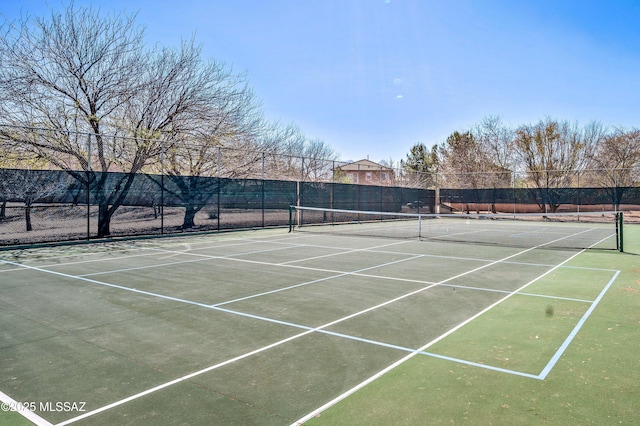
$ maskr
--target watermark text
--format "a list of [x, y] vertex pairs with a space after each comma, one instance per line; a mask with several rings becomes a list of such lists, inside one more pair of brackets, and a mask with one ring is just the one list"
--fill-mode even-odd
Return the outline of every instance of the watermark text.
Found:
[[4, 412], [8, 412], [12, 411], [17, 412], [23, 412], [27, 411], [36, 412], [85, 412], [86, 401], [48, 401], [44, 402], [24, 401], [12, 401], [10, 402], [0, 402], [0, 411]]

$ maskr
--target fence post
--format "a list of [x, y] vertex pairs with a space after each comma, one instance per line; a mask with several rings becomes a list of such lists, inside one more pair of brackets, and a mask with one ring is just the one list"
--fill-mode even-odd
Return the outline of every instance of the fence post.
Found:
[[581, 210], [581, 201], [582, 203], [581, 197], [581, 193], [582, 191], [580, 185], [580, 174], [581, 172], [579, 170], [575, 173], [577, 173], [577, 210], [579, 214]]
[[[357, 187], [358, 191], [357, 200], [357, 206], [356, 210], [362, 210], [361, 205], [361, 186], [360, 182], [361, 166], [362, 165], [358, 164], [357, 178], [357, 182], [358, 186]], [[358, 214], [358, 218], [359, 220], [359, 216]]]
[[86, 198], [87, 210], [87, 240], [89, 240], [91, 235], [90, 230], [90, 213], [91, 209], [90, 202], [90, 195], [91, 169], [91, 135], [89, 132], [87, 142], [87, 171], [86, 175], [87, 177]]
[[330, 190], [330, 200], [329, 205], [328, 207], [332, 209], [334, 208], [334, 201], [336, 181], [335, 176], [335, 161], [333, 161], [332, 164], [332, 182], [329, 184], [331, 185]]
[[219, 145], [217, 148], [217, 230], [220, 231], [220, 225], [221, 203], [221, 148]]
[[435, 195], [434, 206], [434, 211], [436, 214], [440, 214], [440, 189], [438, 179], [438, 172], [435, 172], [435, 192], [434, 197]]
[[[378, 180], [378, 184], [380, 188], [380, 206], [379, 211], [384, 211], [384, 207], [383, 194], [384, 194], [382, 180], [383, 167], [381, 164], [379, 167]], [[372, 179], [373, 181], [373, 176]]]
[[[301, 206], [303, 201], [302, 198], [302, 186], [300, 181], [296, 181], [296, 194], [297, 198], [296, 202], [296, 206], [299, 207]], [[300, 209], [296, 209], [296, 222], [299, 226], [300, 225], [302, 212]]]
[[264, 229], [265, 225], [265, 154], [266, 153], [262, 152], [262, 186], [261, 190], [262, 194], [261, 206], [262, 216], [262, 226]]
[[518, 197], [517, 191], [516, 184], [517, 186], [516, 179], [517, 179], [516, 172], [516, 166], [515, 162], [512, 166], [512, 183], [513, 203], [513, 213], [515, 216], [516, 212], [517, 199]]
[[161, 141], [161, 196], [160, 207], [161, 229], [161, 235], [165, 234], [164, 233], [164, 184], [165, 186], [164, 177], [165, 173], [164, 166], [165, 151], [164, 138]]

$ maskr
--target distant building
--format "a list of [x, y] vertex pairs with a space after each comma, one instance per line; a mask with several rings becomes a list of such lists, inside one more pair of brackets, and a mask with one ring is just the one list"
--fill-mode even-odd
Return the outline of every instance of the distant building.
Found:
[[350, 183], [368, 185], [392, 186], [395, 177], [393, 169], [365, 159], [363, 159], [339, 167], [335, 169], [336, 174], [343, 175]]

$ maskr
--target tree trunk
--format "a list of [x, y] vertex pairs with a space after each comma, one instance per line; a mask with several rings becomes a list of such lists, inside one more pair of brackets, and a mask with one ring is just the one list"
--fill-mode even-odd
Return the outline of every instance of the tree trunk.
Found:
[[110, 230], [110, 222], [112, 213], [109, 209], [109, 205], [105, 203], [99, 203], [98, 224], [98, 237], [107, 237], [111, 235]]
[[31, 201], [29, 200], [25, 200], [25, 215], [26, 231], [28, 232], [33, 230], [32, 226], [31, 217]]
[[6, 208], [7, 200], [3, 201], [0, 207], [0, 220], [5, 219], [6, 219]]
[[195, 225], [195, 216], [199, 209], [192, 205], [187, 205], [185, 211], [185, 213], [183, 221], [182, 229], [189, 229], [194, 227]]

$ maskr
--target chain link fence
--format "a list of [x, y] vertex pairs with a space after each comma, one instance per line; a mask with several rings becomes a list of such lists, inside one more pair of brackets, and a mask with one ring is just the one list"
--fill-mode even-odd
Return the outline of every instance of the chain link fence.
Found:
[[640, 209], [640, 168], [610, 170], [600, 169], [573, 171], [562, 170], [530, 172], [470, 173], [440, 174], [438, 180], [443, 184], [439, 189], [439, 204], [454, 211], [506, 213], [516, 213], [602, 211], [630, 211], [629, 219], [635, 219], [635, 212]]
[[290, 205], [305, 205], [343, 209], [397, 211], [414, 208], [433, 212], [434, 191], [425, 189], [360, 185], [326, 182], [311, 182], [263, 179], [157, 175], [144, 173], [129, 175], [122, 173], [94, 173], [88, 181], [67, 171], [49, 170], [0, 169], [0, 244], [5, 245], [123, 236], [284, 226], [288, 225]]
[[[528, 212], [640, 210], [640, 169], [526, 172], [506, 170], [488, 173], [422, 173], [369, 163], [361, 164], [290, 155], [281, 152], [226, 148], [202, 143], [170, 143], [166, 141], [146, 141], [147, 146], [155, 147], [154, 153], [135, 169], [130, 166], [134, 161], [126, 147], [134, 141], [120, 137], [102, 138], [100, 150], [95, 135], [74, 133], [52, 135], [43, 130], [29, 129], [27, 142], [22, 128], [19, 139], [12, 132], [17, 129], [2, 127], [0, 136], [0, 245], [10, 245], [111, 237], [287, 226], [290, 205], [344, 209], [397, 212], [404, 211], [431, 213], [479, 212], [514, 213]], [[64, 140], [65, 146], [47, 154], [48, 161], [42, 161], [46, 149], [44, 142], [54, 140], [54, 136]], [[371, 180], [355, 184], [353, 177], [361, 172]]]

